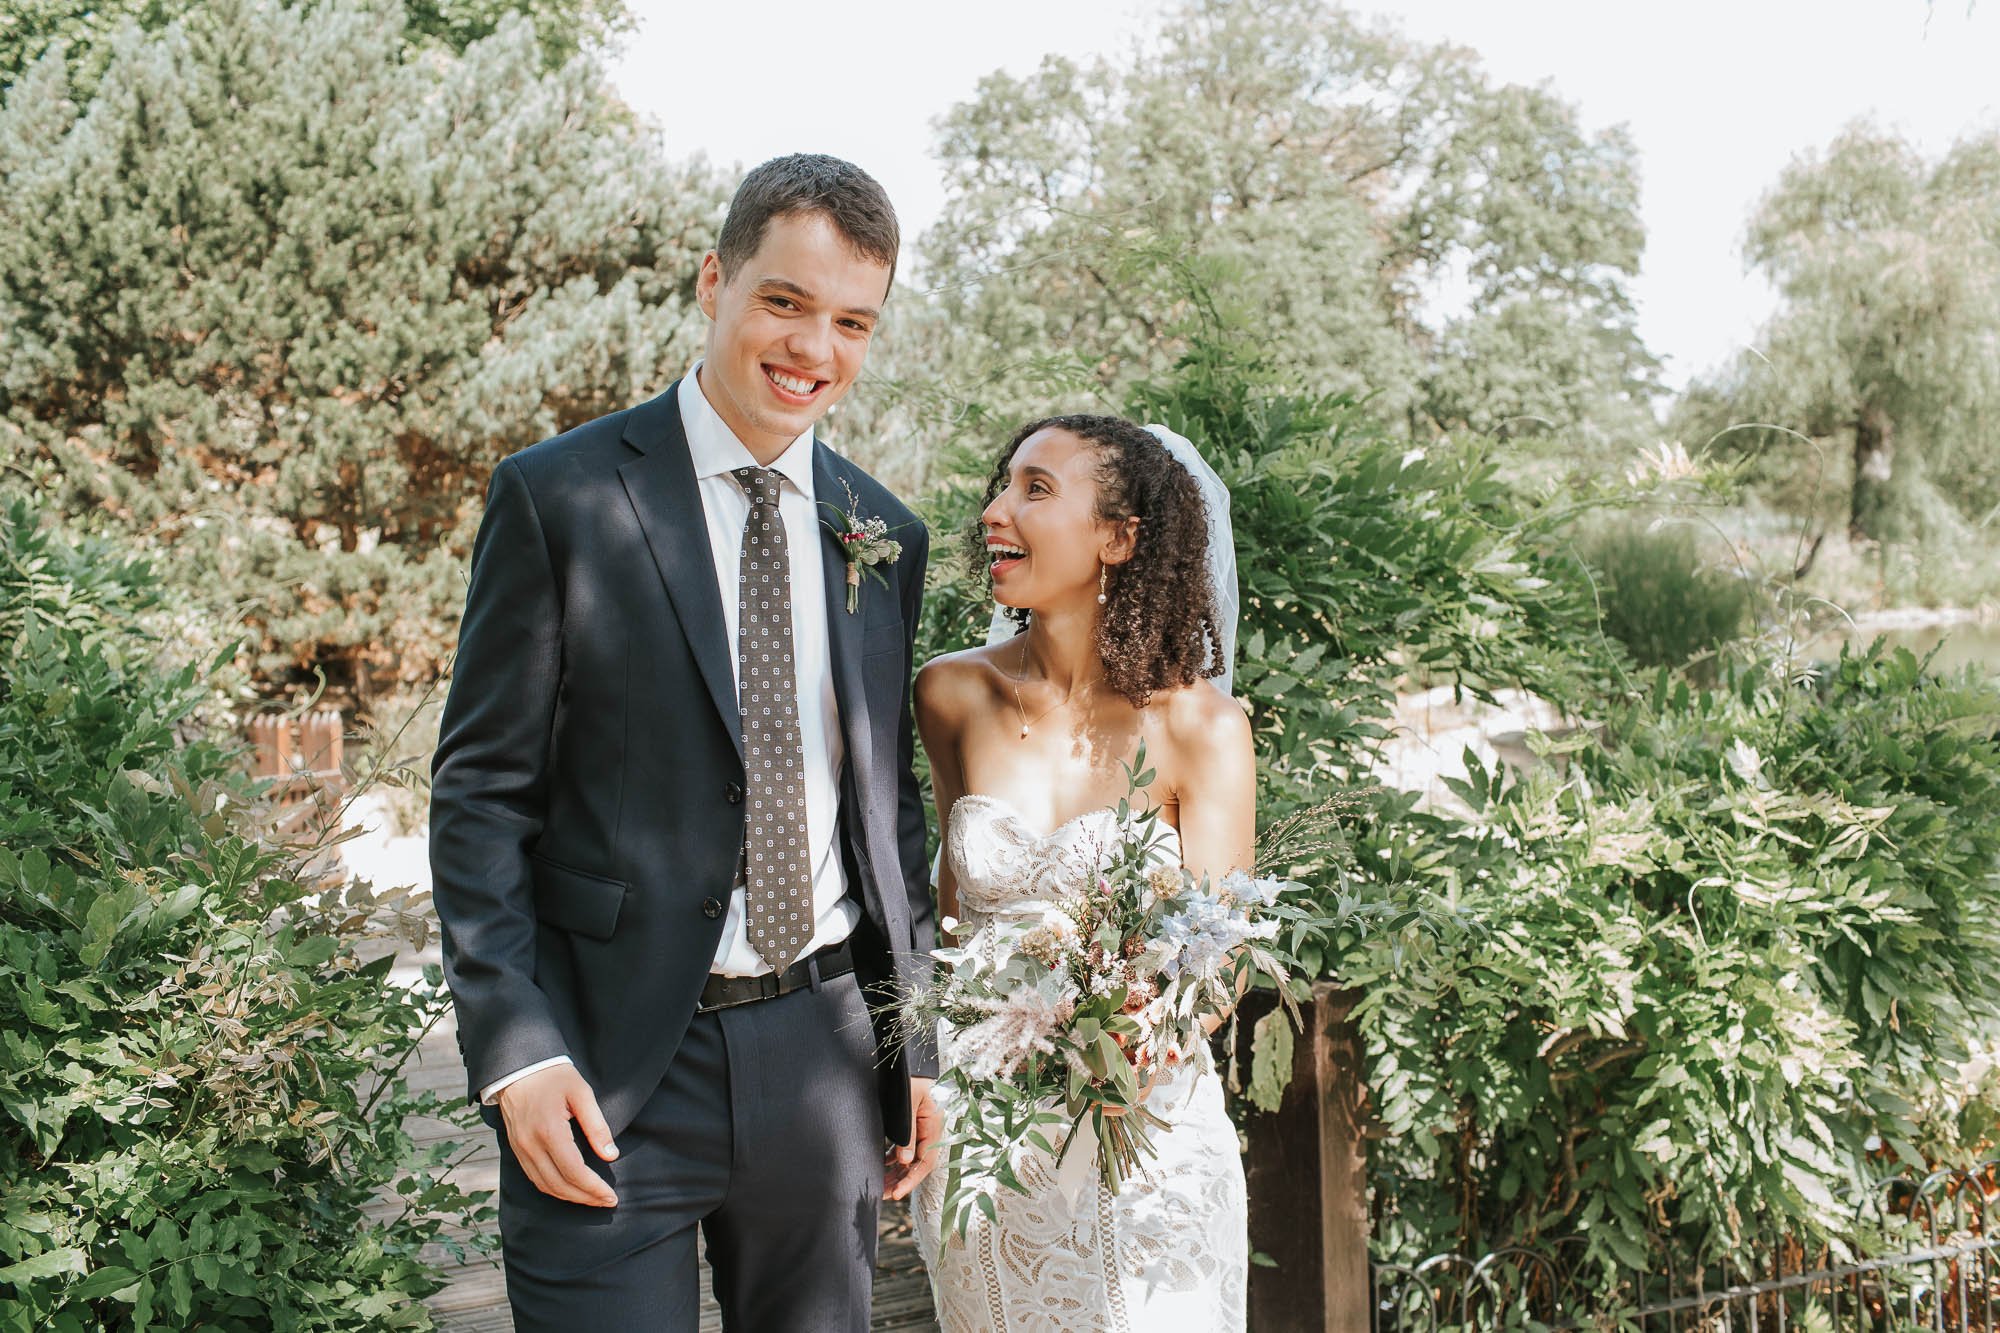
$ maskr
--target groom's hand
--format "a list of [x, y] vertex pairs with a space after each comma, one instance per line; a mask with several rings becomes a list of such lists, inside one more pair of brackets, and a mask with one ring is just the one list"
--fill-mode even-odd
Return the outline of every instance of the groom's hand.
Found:
[[588, 1167], [576, 1145], [570, 1122], [574, 1119], [595, 1152], [605, 1162], [615, 1161], [619, 1153], [591, 1090], [574, 1065], [565, 1063], [540, 1070], [506, 1086], [497, 1096], [509, 1143], [529, 1180], [544, 1194], [573, 1203], [608, 1208], [618, 1204], [612, 1188]]
[[912, 1130], [909, 1144], [892, 1147], [887, 1153], [883, 1199], [898, 1200], [906, 1198], [935, 1166], [943, 1119], [931, 1094], [933, 1079], [912, 1077], [911, 1082], [912, 1110]]

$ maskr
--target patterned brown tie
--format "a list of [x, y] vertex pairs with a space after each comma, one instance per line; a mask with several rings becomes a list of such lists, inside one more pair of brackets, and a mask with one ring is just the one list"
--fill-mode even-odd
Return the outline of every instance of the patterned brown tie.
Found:
[[795, 682], [787, 538], [777, 505], [782, 476], [763, 467], [744, 467], [731, 473], [752, 501], [742, 540], [739, 579], [739, 696], [746, 775], [745, 886], [749, 940], [760, 956], [779, 972], [802, 954], [815, 929], [811, 905], [811, 874], [807, 851], [803, 747]]

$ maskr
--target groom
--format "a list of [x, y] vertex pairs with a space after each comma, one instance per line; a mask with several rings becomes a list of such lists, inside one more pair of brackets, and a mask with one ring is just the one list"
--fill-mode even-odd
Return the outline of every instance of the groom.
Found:
[[[900, 236], [892, 207], [872, 177], [839, 159], [801, 154], [764, 163], [743, 180], [695, 288], [709, 327], [704, 360], [662, 395], [503, 459], [491, 481], [434, 768], [431, 854], [445, 962], [471, 1085], [501, 1137], [500, 1222], [515, 1329], [693, 1330], [697, 1324], [696, 1230], [702, 1233], [727, 1328], [768, 1333], [867, 1329], [879, 1198], [905, 1192], [928, 1166], [935, 1050], [891, 1041], [893, 997], [918, 978], [933, 938], [923, 814], [914, 774], [908, 683], [927, 552], [925, 528], [884, 488], [812, 437], [813, 425], [856, 381], [893, 277]], [[848, 531], [880, 517], [902, 554], [864, 569], [851, 606]]]

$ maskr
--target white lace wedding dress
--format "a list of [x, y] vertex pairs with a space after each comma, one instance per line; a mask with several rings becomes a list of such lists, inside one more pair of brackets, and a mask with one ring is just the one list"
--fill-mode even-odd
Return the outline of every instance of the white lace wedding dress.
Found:
[[[1226, 1116], [1219, 1079], [1213, 1072], [1186, 1067], [1156, 1086], [1147, 1103], [1172, 1123], [1152, 1136], [1159, 1153], [1114, 1195], [1091, 1172], [1072, 1196], [1055, 1178], [1055, 1159], [1039, 1154], [1019, 1172], [1031, 1193], [999, 1195], [995, 1223], [977, 1215], [964, 1237], [940, 1241], [944, 1170], [933, 1170], [915, 1195], [913, 1214], [920, 1248], [930, 1269], [940, 1322], [946, 1333], [1119, 1333], [1187, 1330], [1214, 1333], [1243, 1329], [1247, 1272], [1246, 1198], [1236, 1130]], [[947, 847], [958, 890], [965, 939], [996, 916], [1036, 909], [1093, 869], [1116, 834], [1114, 810], [1094, 810], [1040, 835], [1003, 800], [969, 794], [950, 811]], [[1162, 825], [1170, 855], [1179, 856], [1174, 832]]]

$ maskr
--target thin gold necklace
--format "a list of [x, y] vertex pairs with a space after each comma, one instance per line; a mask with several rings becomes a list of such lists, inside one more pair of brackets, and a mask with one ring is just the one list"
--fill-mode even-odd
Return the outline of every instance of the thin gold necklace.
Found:
[[[1030, 720], [1026, 714], [1019, 686], [1024, 679], [1028, 653], [1027, 633], [1019, 635], [1023, 646], [1019, 668], [1012, 678], [1013, 691], [1021, 721], [1020, 739], [1028, 738], [1032, 726], [1070, 703], [1077, 690], [1075, 682], [1060, 701]], [[1086, 694], [1098, 678], [1094, 676], [1083, 684], [1083, 689]]]

